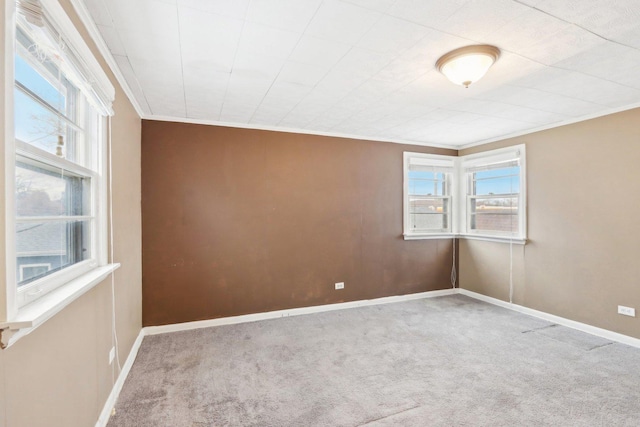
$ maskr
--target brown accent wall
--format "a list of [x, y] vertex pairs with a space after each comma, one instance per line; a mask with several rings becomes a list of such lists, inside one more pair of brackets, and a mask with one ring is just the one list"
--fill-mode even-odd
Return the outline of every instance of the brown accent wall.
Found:
[[[526, 143], [528, 191], [528, 245], [514, 247], [514, 303], [631, 336], [640, 339], [640, 317], [633, 318], [617, 315], [617, 304], [640, 309], [640, 251], [639, 247], [640, 229], [640, 124], [640, 108], [461, 151], [461, 155], [522, 143]], [[460, 243], [460, 287], [508, 301], [509, 285], [509, 244], [465, 240]]]
[[[452, 240], [404, 241], [402, 237], [402, 151], [416, 151], [455, 155], [455, 151], [368, 141], [298, 134], [144, 120], [142, 129], [143, 325], [157, 325], [413, 293], [450, 287]], [[334, 282], [345, 282], [345, 290], [334, 290]]]
[[[111, 280], [108, 278], [83, 295], [31, 333], [6, 350], [0, 350], [0, 427], [81, 427], [94, 426], [119, 373], [116, 363], [109, 364], [109, 352], [112, 346], [112, 317]], [[141, 120], [98, 52], [75, 13], [69, 0], [59, 1], [100, 62], [116, 88], [115, 114], [112, 119], [113, 139], [113, 192], [114, 260], [122, 265], [115, 275], [116, 313], [116, 330], [118, 334], [120, 361], [124, 363], [141, 328], [141, 229], [140, 192], [140, 154]], [[6, 19], [0, 19], [0, 34], [5, 35]], [[6, 208], [3, 197], [0, 201], [0, 212]], [[0, 165], [0, 176], [5, 176], [4, 166]], [[3, 10], [9, 0], [4, 0], [0, 5]], [[4, 252], [3, 239], [0, 243], [0, 253]]]

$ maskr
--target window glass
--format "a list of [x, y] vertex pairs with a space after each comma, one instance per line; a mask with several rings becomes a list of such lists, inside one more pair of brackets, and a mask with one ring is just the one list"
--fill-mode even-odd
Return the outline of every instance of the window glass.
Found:
[[520, 171], [520, 166], [490, 169], [471, 173], [471, 196], [469, 200], [468, 218], [470, 230], [479, 232], [518, 233], [520, 225], [519, 211]]
[[69, 66], [58, 68], [57, 64], [65, 64], [51, 50], [51, 46], [40, 49], [29, 35], [38, 32], [23, 22], [18, 24], [15, 62], [14, 117], [16, 146], [15, 177], [15, 203], [16, 271], [19, 305], [23, 305], [51, 290], [90, 268], [90, 262], [69, 273], [55, 274], [94, 257], [93, 234], [95, 218], [92, 181], [97, 178], [95, 159], [91, 157], [90, 145], [97, 143], [98, 112], [90, 106], [83, 93], [71, 83], [82, 77], [74, 74], [74, 80], [62, 73], [61, 69], [73, 73]]
[[17, 33], [19, 44], [15, 58], [15, 76], [16, 84], [14, 92], [15, 105], [14, 112], [14, 126], [16, 139], [82, 166], [89, 166], [88, 155], [88, 147], [81, 146], [85, 139], [84, 134], [86, 126], [83, 121], [90, 108], [81, 93], [65, 76], [46, 53], [39, 50], [26, 33], [18, 27]]
[[16, 211], [18, 218], [36, 216], [65, 216], [88, 215], [90, 211], [89, 201], [90, 179], [67, 174], [62, 170], [57, 170], [51, 167], [32, 161], [16, 161]]
[[420, 195], [441, 196], [446, 193], [446, 185], [445, 174], [431, 171], [420, 171], [410, 170], [408, 174], [409, 178], [409, 194], [414, 195]]
[[16, 80], [26, 87], [31, 89], [35, 95], [39, 97], [62, 114], [66, 114], [67, 108], [66, 97], [61, 91], [57, 89], [46, 79], [40, 74], [24, 59], [20, 55], [16, 55], [15, 60], [15, 70]]
[[410, 197], [409, 204], [410, 226], [413, 230], [446, 230], [448, 227], [448, 217], [447, 213], [448, 199], [440, 198], [424, 198]]
[[501, 169], [483, 171], [474, 173], [475, 191], [476, 196], [477, 195], [506, 194], [519, 193], [519, 178], [520, 168], [517, 166]]
[[447, 233], [451, 231], [452, 223], [451, 214], [451, 206], [452, 202], [450, 185], [453, 178], [454, 163], [452, 158], [420, 153], [409, 153], [404, 153], [405, 169], [404, 232], [405, 236], [416, 236]]
[[18, 289], [34, 280], [68, 267], [91, 257], [89, 238], [90, 229], [88, 220], [79, 221], [75, 220], [23, 222], [16, 225], [16, 259], [17, 271], [20, 271], [21, 266], [33, 264], [50, 264], [52, 268], [42, 272], [38, 275], [31, 275], [18, 280]]
[[20, 282], [34, 279], [39, 277], [43, 277], [51, 268], [50, 264], [26, 264], [20, 266], [19, 274], [20, 276]]

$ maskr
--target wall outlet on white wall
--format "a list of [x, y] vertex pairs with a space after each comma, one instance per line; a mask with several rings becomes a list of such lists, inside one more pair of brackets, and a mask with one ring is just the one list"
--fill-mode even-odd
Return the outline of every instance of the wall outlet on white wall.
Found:
[[344, 282], [338, 282], [340, 283], [335, 283], [335, 288], [336, 290], [343, 289], [344, 289]]
[[113, 364], [112, 363], [115, 357], [115, 347], [112, 347], [109, 353], [109, 364]]
[[624, 315], [632, 317], [635, 317], [635, 309], [630, 307], [620, 306], [619, 304], [618, 309], [618, 314]]

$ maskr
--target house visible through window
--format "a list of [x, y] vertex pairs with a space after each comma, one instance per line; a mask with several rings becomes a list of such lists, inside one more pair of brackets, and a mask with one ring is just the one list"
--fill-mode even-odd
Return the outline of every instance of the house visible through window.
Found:
[[100, 167], [100, 150], [102, 130], [102, 117], [87, 95], [89, 84], [73, 59], [71, 52], [45, 17], [38, 25], [18, 16], [16, 29], [14, 115], [16, 157], [15, 168], [15, 233], [16, 272], [18, 305], [24, 305], [96, 266], [98, 245], [97, 222]]
[[19, 280], [22, 281], [35, 278], [42, 277], [51, 269], [51, 264], [21, 264], [19, 271]]

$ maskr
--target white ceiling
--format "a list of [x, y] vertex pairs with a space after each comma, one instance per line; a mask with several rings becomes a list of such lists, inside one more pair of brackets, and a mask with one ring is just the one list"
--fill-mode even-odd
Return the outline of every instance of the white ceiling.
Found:
[[[461, 147], [574, 121], [640, 105], [640, 0], [164, 0], [84, 0], [143, 117], [340, 135], [427, 145]], [[482, 80], [467, 89], [452, 84], [434, 69], [436, 60], [447, 51], [470, 44], [494, 44], [503, 51], [499, 60]]]

